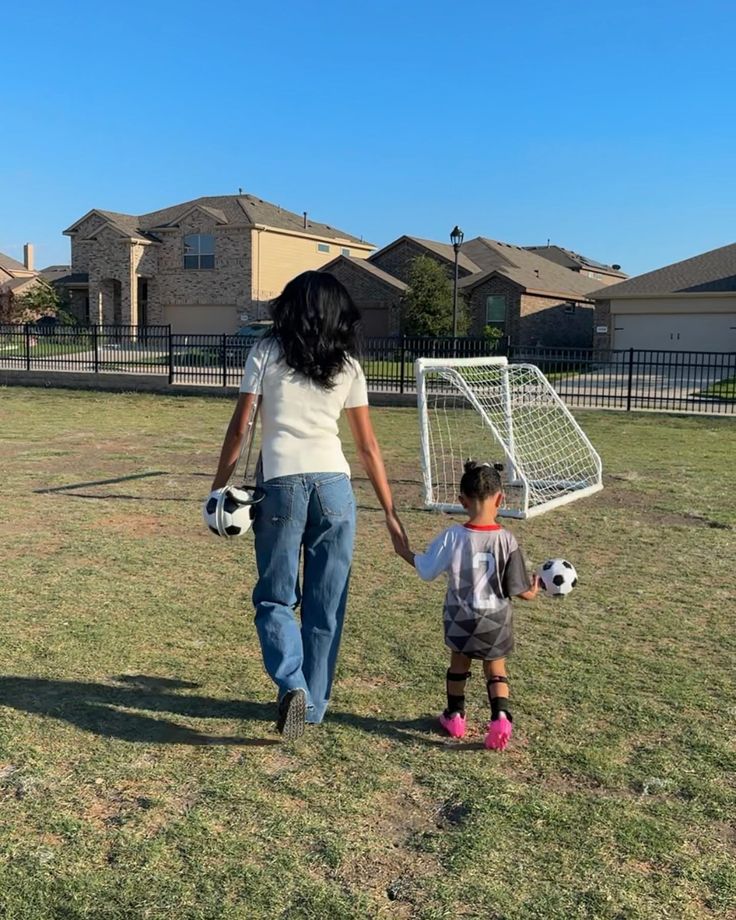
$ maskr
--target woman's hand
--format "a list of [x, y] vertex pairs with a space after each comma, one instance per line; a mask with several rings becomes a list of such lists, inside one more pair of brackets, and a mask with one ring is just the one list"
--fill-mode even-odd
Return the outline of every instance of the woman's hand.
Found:
[[408, 536], [402, 523], [395, 511], [390, 511], [386, 513], [386, 525], [390, 535], [395, 552], [411, 564], [413, 564], [413, 555], [410, 549]]

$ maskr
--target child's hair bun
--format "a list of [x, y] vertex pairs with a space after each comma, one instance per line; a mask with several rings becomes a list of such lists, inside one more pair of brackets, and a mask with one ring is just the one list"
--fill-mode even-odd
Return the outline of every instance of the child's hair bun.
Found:
[[503, 463], [495, 463], [481, 462], [469, 459], [464, 462], [464, 472], [467, 473], [480, 468], [491, 468], [499, 472], [503, 471], [504, 467]]

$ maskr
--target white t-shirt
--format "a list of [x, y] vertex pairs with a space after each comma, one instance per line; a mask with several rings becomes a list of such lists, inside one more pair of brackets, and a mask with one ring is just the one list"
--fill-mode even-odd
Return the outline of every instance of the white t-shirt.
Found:
[[264, 481], [287, 475], [323, 472], [342, 472], [350, 476], [350, 468], [343, 453], [338, 428], [338, 420], [343, 409], [368, 405], [366, 380], [359, 363], [351, 357], [346, 367], [338, 374], [333, 389], [326, 389], [286, 365], [279, 343], [268, 336], [251, 348], [239, 392], [261, 394], [259, 383], [265, 361], [260, 413], [262, 432], [262, 456]]

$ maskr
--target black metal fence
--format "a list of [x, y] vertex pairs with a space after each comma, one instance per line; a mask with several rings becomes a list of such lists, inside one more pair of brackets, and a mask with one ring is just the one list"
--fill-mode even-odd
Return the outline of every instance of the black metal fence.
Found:
[[[153, 374], [164, 377], [171, 383], [235, 387], [240, 381], [248, 351], [255, 340], [233, 335], [177, 334], [167, 326], [145, 327], [115, 326], [34, 326], [0, 325], [0, 369], [43, 370], [91, 373]], [[504, 352], [512, 363], [531, 363], [541, 367], [567, 405], [577, 407], [640, 409], [736, 414], [736, 353], [716, 353], [640, 350], [612, 350], [505, 347]], [[362, 345], [361, 360], [371, 392], [411, 393], [415, 391], [414, 361], [419, 357], [476, 357], [494, 354], [494, 344], [483, 338], [424, 338], [408, 337], [366, 339]]]

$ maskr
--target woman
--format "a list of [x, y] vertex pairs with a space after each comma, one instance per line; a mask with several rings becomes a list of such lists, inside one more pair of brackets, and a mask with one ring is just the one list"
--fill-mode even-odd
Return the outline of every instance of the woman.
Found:
[[[224, 488], [235, 466], [254, 400], [261, 396], [262, 449], [258, 482], [264, 499], [255, 505], [254, 533], [258, 578], [253, 594], [255, 621], [267, 672], [278, 687], [278, 729], [288, 741], [301, 736], [305, 722], [320, 723], [328, 705], [345, 614], [355, 531], [355, 504], [350, 481], [350, 469], [342, 451], [337, 419], [344, 408], [360, 459], [385, 514], [387, 528], [397, 552], [406, 547], [407, 538], [396, 512], [381, 453], [370, 420], [365, 376], [354, 356], [360, 315], [344, 286], [327, 272], [308, 271], [292, 280], [272, 305], [273, 330], [252, 349], [247, 360], [239, 398], [226, 433], [212, 490]], [[301, 605], [301, 624], [295, 617], [295, 606]], [[300, 559], [303, 550], [303, 572], [300, 580]]]

